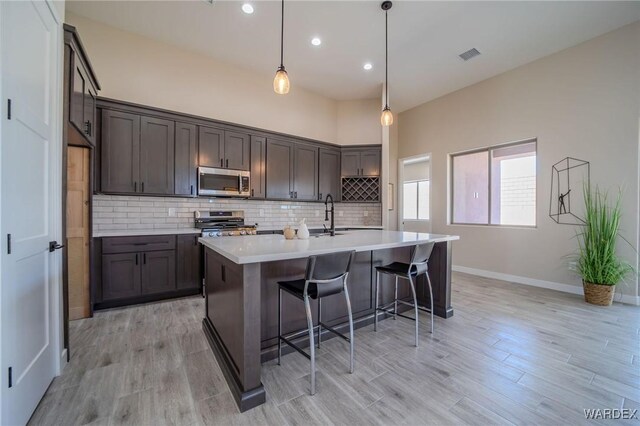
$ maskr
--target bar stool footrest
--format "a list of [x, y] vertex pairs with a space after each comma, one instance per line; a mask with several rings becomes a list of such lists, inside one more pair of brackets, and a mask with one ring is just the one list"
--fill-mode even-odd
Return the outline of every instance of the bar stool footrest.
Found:
[[301, 348], [287, 338], [279, 335], [279, 339], [296, 350], [298, 352], [303, 355], [308, 359], [311, 359], [311, 356]]
[[340, 337], [345, 340], [345, 341], [350, 342], [350, 338], [339, 332], [332, 327], [329, 326], [323, 323], [320, 323], [321, 326], [326, 329], [330, 331], [339, 337]]
[[396, 313], [393, 311], [385, 309], [379, 307], [377, 310], [380, 311], [384, 312], [390, 315], [396, 315], [403, 318], [415, 321], [416, 319], [412, 317], [407, 316], [401, 313]]

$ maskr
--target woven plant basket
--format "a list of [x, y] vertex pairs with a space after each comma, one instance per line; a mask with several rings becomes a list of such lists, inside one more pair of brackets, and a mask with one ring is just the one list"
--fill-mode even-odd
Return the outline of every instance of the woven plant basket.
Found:
[[614, 294], [615, 286], [613, 285], [594, 284], [585, 282], [583, 280], [583, 284], [585, 300], [588, 303], [601, 306], [611, 306], [612, 304]]

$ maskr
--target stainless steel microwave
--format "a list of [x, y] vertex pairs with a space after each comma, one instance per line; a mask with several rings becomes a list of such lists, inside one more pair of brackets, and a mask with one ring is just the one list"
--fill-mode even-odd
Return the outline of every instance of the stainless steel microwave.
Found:
[[198, 195], [207, 196], [250, 197], [250, 172], [244, 171], [218, 168], [198, 167]]

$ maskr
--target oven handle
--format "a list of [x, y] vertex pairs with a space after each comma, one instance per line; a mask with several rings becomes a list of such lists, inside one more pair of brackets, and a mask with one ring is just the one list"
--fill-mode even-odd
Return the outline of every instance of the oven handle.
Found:
[[242, 175], [240, 174], [238, 174], [238, 193], [241, 194], [242, 194], [242, 189], [243, 191], [242, 184]]

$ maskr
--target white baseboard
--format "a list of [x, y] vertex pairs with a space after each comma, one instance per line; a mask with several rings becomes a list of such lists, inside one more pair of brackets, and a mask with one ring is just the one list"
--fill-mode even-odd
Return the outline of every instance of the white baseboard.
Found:
[[[567, 293], [576, 294], [583, 294], [583, 290], [581, 286], [577, 286], [525, 277], [473, 268], [457, 265], [452, 265], [452, 270], [478, 276], [510, 282], [525, 285], [555, 290]], [[640, 297], [629, 295], [621, 295], [622, 297], [616, 294], [614, 301], [633, 305], [640, 306]]]

